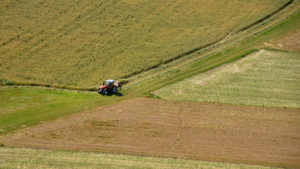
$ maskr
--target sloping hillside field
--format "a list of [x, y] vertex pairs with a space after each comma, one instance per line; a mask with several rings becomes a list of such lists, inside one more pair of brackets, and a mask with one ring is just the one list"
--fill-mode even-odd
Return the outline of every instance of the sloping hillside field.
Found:
[[180, 103], [141, 98], [122, 102], [108, 107], [100, 108], [93, 112], [74, 115], [51, 122], [41, 124], [33, 127], [20, 130], [2, 137], [0, 141], [7, 145], [14, 145], [39, 148], [78, 150], [108, 152], [130, 154], [186, 158], [192, 159], [252, 164], [289, 167], [300, 167], [299, 163], [300, 157], [300, 140], [299, 136], [300, 124], [300, 109], [294, 109], [270, 108], [196, 103]]
[[165, 99], [216, 102], [235, 104], [255, 105], [266, 106], [300, 108], [300, 53], [294, 53], [280, 52], [261, 50], [250, 55], [238, 61], [208, 72], [192, 77], [156, 91], [154, 93]]
[[258, 21], [277, 10], [290, 1], [286, 0], [229, 0], [154, 1], [132, 0], [108, 0], [94, 1], [68, 0], [60, 1], [34, 0], [30, 1], [24, 0], [5, 0], [0, 2], [0, 78], [13, 81], [74, 86], [89, 87], [98, 85], [100, 80], [108, 78], [121, 78], [149, 68], [175, 58], [184, 53], [220, 40], [230, 33], [235, 33]]

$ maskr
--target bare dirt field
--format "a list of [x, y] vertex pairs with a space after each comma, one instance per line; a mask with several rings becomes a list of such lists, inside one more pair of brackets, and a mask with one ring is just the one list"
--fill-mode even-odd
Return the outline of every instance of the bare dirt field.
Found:
[[44, 123], [30, 128], [26, 128], [2, 137], [0, 141], [7, 145], [13, 145], [38, 148], [96, 151], [129, 154], [148, 155], [203, 160], [254, 164], [300, 168], [300, 109], [294, 109], [237, 106], [207, 103], [198, 103], [176, 102], [158, 100], [143, 98], [122, 102], [109, 107], [100, 108], [94, 112], [83, 113], [74, 115], [51, 122]]

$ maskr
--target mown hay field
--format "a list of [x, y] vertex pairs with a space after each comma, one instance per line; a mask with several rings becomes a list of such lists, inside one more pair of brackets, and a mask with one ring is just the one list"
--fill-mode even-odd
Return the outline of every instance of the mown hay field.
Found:
[[5, 0], [0, 3], [0, 78], [15, 81], [40, 83], [87, 87], [93, 87], [99, 84], [99, 81], [108, 78], [121, 78], [157, 65], [174, 58], [183, 53], [219, 40], [228, 34], [233, 34], [263, 18], [286, 4], [289, 0], [247, 0], [243, 1], [235, 0], [206, 0], [200, 1], [196, 0], [186, 1], [182, 0], [172, 1], [113, 0], [91, 1], [70, 0], [60, 1], [47, 1]]
[[119, 168], [134, 169], [138, 168], [140, 169], [144, 168], [151, 169], [158, 169], [162, 168], [167, 169], [188, 169], [192, 168], [213, 169], [217, 168], [220, 169], [236, 169], [240, 168], [247, 169], [256, 169], [254, 168], [269, 169], [276, 167], [266, 167], [254, 165], [245, 165], [239, 164], [221, 163], [213, 162], [195, 161], [179, 159], [166, 158], [148, 157], [127, 155], [109, 154], [100, 153], [80, 152], [63, 151], [43, 150], [39, 150], [19, 148], [4, 148], [0, 148], [0, 167], [3, 168], [70, 168], [90, 168], [115, 169]]
[[281, 52], [261, 50], [250, 55], [236, 62], [187, 79], [153, 92], [164, 99], [215, 102], [234, 104], [254, 105], [263, 106], [300, 108], [300, 53], [295, 53]]

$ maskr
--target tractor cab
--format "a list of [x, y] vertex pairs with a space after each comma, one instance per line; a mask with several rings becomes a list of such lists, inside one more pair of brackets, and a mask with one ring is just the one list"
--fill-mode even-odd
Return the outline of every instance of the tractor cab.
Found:
[[101, 94], [107, 95], [113, 93], [117, 93], [117, 90], [121, 90], [121, 86], [119, 82], [117, 80], [116, 84], [114, 80], [109, 80], [111, 79], [107, 80], [103, 81], [103, 82], [102, 86], [98, 89], [98, 93]]
[[106, 84], [108, 88], [112, 88], [112, 87], [114, 84], [114, 80], [107, 80], [103, 82], [105, 86]]

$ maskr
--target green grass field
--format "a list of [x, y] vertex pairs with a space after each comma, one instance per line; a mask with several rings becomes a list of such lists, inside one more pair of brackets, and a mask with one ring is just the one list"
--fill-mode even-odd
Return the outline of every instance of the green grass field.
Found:
[[138, 169], [144, 168], [151, 169], [189, 169], [193, 168], [210, 169], [258, 169], [256, 168], [265, 169], [270, 169], [273, 167], [267, 167], [251, 165], [234, 164], [226, 163], [209, 162], [195, 161], [179, 159], [164, 158], [152, 157], [147, 157], [128, 155], [109, 154], [97, 153], [82, 152], [62, 151], [44, 150], [40, 150], [17, 148], [12, 148], [0, 147], [0, 168], [69, 168], [94, 168], [111, 169], [115, 168]]
[[85, 87], [96, 87], [101, 80], [108, 78], [118, 79], [165, 62], [191, 50], [219, 40], [229, 33], [233, 34], [282, 7], [289, 0], [246, 0], [242, 2], [238, 0], [224, 0], [160, 1], [122, 0], [82, 1], [78, 0], [50, 1], [3, 0], [0, 4], [0, 53], [0, 79], [5, 79], [13, 81]]
[[0, 87], [0, 134], [2, 134], [22, 127], [29, 126], [39, 123], [55, 119], [61, 117], [84, 111], [89, 110], [94, 107], [104, 105], [109, 103], [111, 104], [121, 99], [117, 96], [105, 97], [99, 95], [95, 92], [92, 93], [88, 92], [83, 92], [59, 90], [44, 89], [32, 88], [18, 88]]
[[234, 104], [255, 105], [264, 106], [283, 107], [300, 108], [300, 53], [292, 53], [269, 51], [263, 51], [256, 52], [238, 61], [199, 75], [192, 77], [156, 91], [154, 93], [164, 99], [177, 100], [202, 101], [227, 103]]

